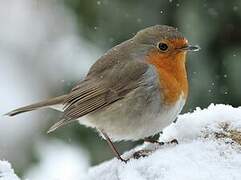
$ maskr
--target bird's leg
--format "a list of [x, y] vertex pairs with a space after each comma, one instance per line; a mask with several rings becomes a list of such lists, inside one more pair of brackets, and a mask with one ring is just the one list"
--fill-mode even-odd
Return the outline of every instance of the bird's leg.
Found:
[[106, 141], [114, 154], [116, 157], [118, 159], [126, 163], [128, 160], [123, 159], [120, 155], [117, 149], [114, 145], [110, 138], [108, 136], [105, 132], [101, 131], [102, 135], [104, 136]]

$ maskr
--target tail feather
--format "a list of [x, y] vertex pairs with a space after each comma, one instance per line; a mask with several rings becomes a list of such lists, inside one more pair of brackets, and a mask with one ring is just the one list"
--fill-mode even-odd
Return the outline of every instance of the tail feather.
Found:
[[73, 121], [67, 121], [66, 119], [62, 119], [50, 127], [48, 131], [47, 132], [48, 134], [51, 133], [57, 129], [68, 124], [72, 122]]
[[31, 111], [42, 108], [48, 107], [53, 105], [60, 104], [64, 103], [64, 101], [67, 95], [61, 95], [63, 96], [59, 96], [48, 100], [42, 101], [37, 103], [22, 107], [19, 108], [11, 111], [5, 114], [5, 115], [10, 116], [14, 116], [18, 114]]

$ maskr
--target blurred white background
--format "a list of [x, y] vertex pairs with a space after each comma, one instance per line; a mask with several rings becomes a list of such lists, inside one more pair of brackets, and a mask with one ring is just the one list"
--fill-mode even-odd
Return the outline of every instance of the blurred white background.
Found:
[[[0, 89], [0, 114], [2, 115], [14, 108], [34, 102], [63, 93], [64, 86], [71, 80], [80, 80], [87, 71], [90, 66], [100, 53], [98, 49], [80, 37], [77, 33], [75, 20], [70, 11], [56, 1], [42, 0], [0, 0], [0, 22], [1, 26], [0, 31], [0, 80], [1, 84]], [[24, 167], [31, 157], [29, 154], [29, 146], [33, 146], [41, 138], [41, 134], [45, 133], [46, 129], [46, 124], [49, 119], [48, 113], [32, 112], [11, 118], [3, 116], [0, 117], [0, 159], [8, 159], [15, 167]]]

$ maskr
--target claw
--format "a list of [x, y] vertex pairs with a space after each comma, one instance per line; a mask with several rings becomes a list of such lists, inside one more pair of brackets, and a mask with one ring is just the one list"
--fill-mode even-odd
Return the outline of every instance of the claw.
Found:
[[179, 143], [177, 139], [174, 139], [169, 142], [171, 144], [179, 144]]
[[156, 140], [146, 139], [143, 141], [155, 144], [164, 145], [165, 143], [164, 142], [160, 142]]
[[[142, 157], [145, 157], [151, 154], [154, 150], [138, 150], [140, 151], [136, 151], [133, 155], [133, 158], [136, 159], [138, 159]], [[176, 139], [174, 139], [169, 142], [160, 142], [156, 140], [146, 139], [143, 141], [147, 142], [160, 145], [161, 146], [165, 145], [166, 144], [178, 144], [178, 140]], [[119, 159], [125, 162], [126, 162], [130, 159], [127, 160]]]
[[119, 159], [118, 157], [119, 160], [125, 163], [126, 163], [130, 160], [128, 159], [124, 159], [120, 157]]
[[179, 144], [177, 139], [174, 139], [169, 142], [160, 142], [156, 140], [146, 139], [145, 138], [145, 142], [147, 142], [155, 144], [159, 144], [161, 146], [167, 144]]
[[133, 158], [136, 159], [138, 159], [142, 157], [147, 157], [145, 156], [151, 155], [149, 154], [153, 151], [149, 150], [141, 150], [139, 151], [138, 151], [133, 154]]

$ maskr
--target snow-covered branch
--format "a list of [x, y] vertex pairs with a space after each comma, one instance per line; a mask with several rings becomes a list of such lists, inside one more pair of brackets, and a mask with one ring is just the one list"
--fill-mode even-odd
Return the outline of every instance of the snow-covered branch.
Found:
[[[161, 146], [153, 153], [149, 156], [136, 160], [131, 160], [126, 164], [121, 162], [116, 159], [103, 163], [89, 170], [89, 175], [91, 179], [106, 180], [145, 180], [149, 179], [162, 180], [185, 180], [189, 179], [202, 180], [230, 180], [228, 179], [236, 180], [241, 179], [241, 108], [235, 108], [225, 105], [211, 105], [206, 109], [202, 110], [198, 108], [195, 112], [184, 114], [179, 116], [177, 122], [172, 124], [163, 131], [163, 133], [160, 137], [160, 141], [169, 141], [173, 139], [177, 139], [179, 143], [176, 145], [172, 144]], [[144, 144], [136, 149], [149, 149], [153, 148], [153, 145], [147, 144]], [[126, 153], [125, 155], [129, 156], [134, 150]]]

